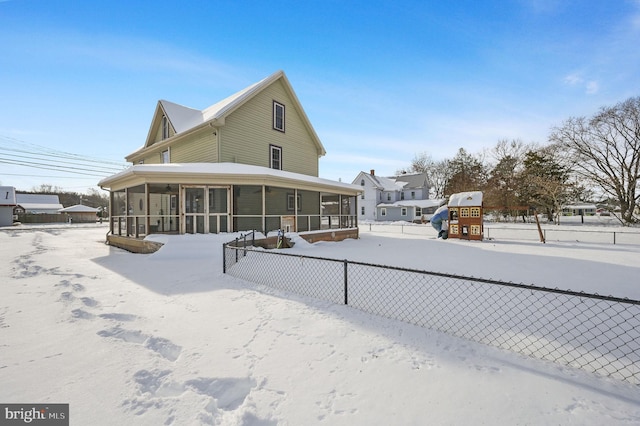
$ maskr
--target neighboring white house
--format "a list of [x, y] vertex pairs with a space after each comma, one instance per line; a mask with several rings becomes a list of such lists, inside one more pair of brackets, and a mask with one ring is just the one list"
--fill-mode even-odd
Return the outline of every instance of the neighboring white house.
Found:
[[583, 203], [578, 203], [576, 204], [563, 206], [562, 211], [562, 216], [592, 216], [596, 215], [597, 208], [595, 204]]
[[0, 227], [5, 226], [11, 226], [13, 223], [13, 211], [16, 204], [16, 199], [15, 188], [10, 186], [0, 186]]
[[16, 203], [15, 214], [25, 213], [34, 214], [59, 214], [60, 209], [65, 207], [60, 203], [58, 195], [44, 194], [24, 194], [18, 193], [16, 196]]
[[370, 173], [360, 172], [352, 183], [363, 188], [359, 202], [358, 220], [389, 221], [418, 221], [429, 220], [425, 216], [433, 213], [440, 205], [444, 204], [446, 200], [429, 200], [429, 184], [425, 173], [413, 174], [406, 174], [394, 177], [381, 177], [375, 175], [375, 170], [371, 170]]

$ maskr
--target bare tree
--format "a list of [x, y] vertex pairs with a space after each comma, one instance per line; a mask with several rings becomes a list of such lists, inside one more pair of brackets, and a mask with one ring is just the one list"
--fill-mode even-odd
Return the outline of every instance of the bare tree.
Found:
[[429, 179], [431, 187], [431, 195], [435, 198], [445, 198], [445, 189], [452, 175], [450, 164], [450, 160], [445, 159], [434, 163], [429, 175]]
[[398, 175], [408, 173], [425, 173], [428, 181], [431, 188], [430, 195], [435, 198], [444, 198], [444, 189], [451, 175], [449, 168], [449, 160], [434, 161], [429, 152], [423, 152], [415, 154], [410, 166], [406, 169], [401, 169], [396, 172]]
[[572, 163], [572, 169], [586, 180], [592, 182], [606, 194], [617, 200], [621, 211], [621, 220], [623, 224], [630, 224], [637, 221], [633, 214], [640, 197], [637, 185], [640, 178], [640, 97], [631, 98], [612, 107], [604, 107], [596, 115], [589, 119], [584, 117], [572, 118], [564, 122], [562, 126], [553, 129], [550, 140], [566, 152]]

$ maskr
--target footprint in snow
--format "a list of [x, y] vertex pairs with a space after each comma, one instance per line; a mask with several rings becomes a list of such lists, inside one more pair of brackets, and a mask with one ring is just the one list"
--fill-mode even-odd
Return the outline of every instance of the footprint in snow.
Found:
[[130, 343], [141, 344], [146, 348], [160, 355], [170, 361], [176, 361], [180, 355], [182, 350], [182, 347], [171, 342], [170, 340], [160, 337], [153, 336], [145, 334], [138, 330], [127, 330], [117, 326], [106, 330], [100, 330], [97, 334], [102, 337], [109, 337], [125, 341]]

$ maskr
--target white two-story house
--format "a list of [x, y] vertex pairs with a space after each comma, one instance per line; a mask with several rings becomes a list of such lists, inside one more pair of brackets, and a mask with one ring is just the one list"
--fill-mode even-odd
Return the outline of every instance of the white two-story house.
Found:
[[375, 170], [371, 170], [370, 173], [360, 172], [352, 183], [356, 185], [360, 185], [363, 190], [360, 196], [358, 214], [358, 221], [394, 221], [423, 222], [429, 219], [431, 214], [447, 200], [429, 199], [429, 184], [425, 173], [413, 174], [405, 174], [393, 177], [383, 177], [375, 175]]

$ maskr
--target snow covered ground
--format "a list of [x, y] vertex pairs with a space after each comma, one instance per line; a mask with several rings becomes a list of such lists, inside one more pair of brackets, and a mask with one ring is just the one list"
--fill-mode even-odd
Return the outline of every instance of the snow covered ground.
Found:
[[[159, 236], [166, 246], [153, 255], [132, 254], [104, 244], [106, 227], [59, 226], [0, 230], [0, 402], [70, 403], [71, 425], [187, 425], [210, 424], [237, 425], [367, 425], [378, 424], [603, 425], [640, 423], [640, 387], [455, 338], [443, 334], [364, 313], [350, 308], [278, 291], [222, 275], [222, 243], [231, 239], [230, 235]], [[292, 252], [455, 273], [640, 299], [640, 246], [628, 245], [495, 240], [482, 242], [440, 241], [420, 235], [361, 233], [361, 239], [336, 243], [296, 244]], [[451, 255], [465, 260], [452, 264]]]

